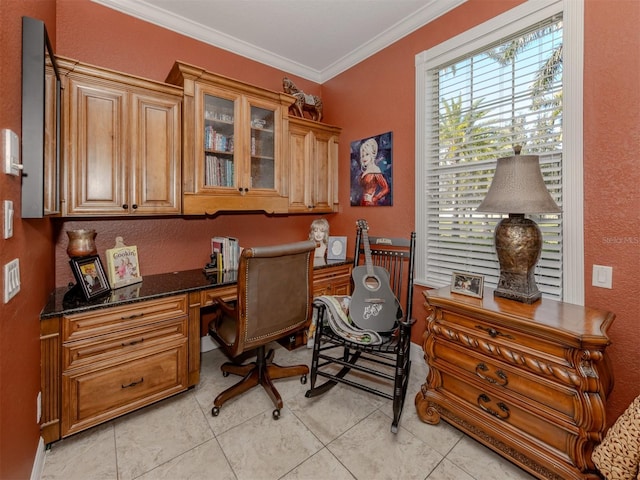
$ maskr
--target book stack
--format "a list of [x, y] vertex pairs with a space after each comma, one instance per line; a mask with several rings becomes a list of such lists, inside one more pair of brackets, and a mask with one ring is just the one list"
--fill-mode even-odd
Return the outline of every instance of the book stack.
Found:
[[238, 269], [240, 253], [243, 249], [239, 246], [238, 239], [234, 237], [220, 236], [216, 236], [211, 239], [212, 261], [211, 263], [214, 264], [218, 271], [232, 271]]
[[214, 186], [234, 187], [234, 164], [232, 159], [226, 158], [221, 158], [210, 154], [206, 154], [205, 159], [205, 185]]

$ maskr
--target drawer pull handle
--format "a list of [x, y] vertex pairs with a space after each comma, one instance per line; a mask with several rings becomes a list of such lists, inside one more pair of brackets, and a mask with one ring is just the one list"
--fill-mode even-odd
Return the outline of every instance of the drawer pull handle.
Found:
[[127, 385], [121, 385], [122, 390], [123, 389], [135, 386], [142, 383], [144, 380], [144, 378], [142, 376], [141, 379], [137, 381], [135, 381]]
[[133, 314], [127, 317], [122, 316], [121, 319], [122, 320], [130, 320], [136, 318], [143, 317], [144, 315], [144, 313], [139, 313], [141, 314]]
[[500, 336], [511, 339], [513, 339], [512, 335], [504, 334], [501, 332], [494, 329], [495, 328], [484, 327], [480, 325], [476, 325], [476, 329], [477, 328], [486, 332], [493, 338]]
[[479, 377], [488, 382], [494, 384], [505, 387], [508, 383], [508, 379], [506, 374], [501, 370], [496, 371], [495, 375], [499, 378], [497, 379], [488, 376], [480, 372], [486, 372], [490, 369], [483, 363], [479, 363], [476, 368], [476, 373]]
[[132, 342], [124, 343], [124, 342], [121, 344], [123, 348], [124, 347], [131, 346], [144, 342], [144, 338], [141, 338], [141, 339], [130, 341]]
[[492, 401], [486, 394], [482, 394], [478, 396], [477, 403], [480, 408], [490, 414], [502, 420], [507, 420], [510, 416], [510, 411], [508, 407], [502, 402], [498, 402], [497, 405], [501, 412], [499, 412], [488, 407], [482, 404]]

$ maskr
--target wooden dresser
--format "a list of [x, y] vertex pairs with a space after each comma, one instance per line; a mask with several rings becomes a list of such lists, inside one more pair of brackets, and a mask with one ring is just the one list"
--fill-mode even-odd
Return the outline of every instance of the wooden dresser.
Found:
[[418, 415], [426, 423], [437, 424], [442, 418], [537, 477], [560, 480], [599, 478], [591, 458], [592, 449], [601, 439], [606, 426], [605, 403], [613, 385], [612, 372], [605, 351], [610, 342], [607, 333], [615, 317], [612, 313], [546, 299], [529, 305], [493, 296], [491, 288], [486, 290], [483, 299], [453, 293], [447, 288], [424, 292], [429, 314], [423, 347], [429, 368], [427, 380], [415, 398]]

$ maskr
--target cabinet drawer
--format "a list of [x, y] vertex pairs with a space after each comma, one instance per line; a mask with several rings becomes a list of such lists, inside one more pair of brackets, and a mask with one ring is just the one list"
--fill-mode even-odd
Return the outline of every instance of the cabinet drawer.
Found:
[[351, 291], [351, 264], [341, 266], [314, 270], [313, 288], [315, 296], [326, 295], [348, 295]]
[[558, 412], [566, 417], [565, 420], [574, 419], [576, 414], [577, 394], [575, 390], [551, 380], [547, 377], [531, 374], [524, 370], [510, 365], [488, 356], [482, 355], [476, 352], [445, 341], [437, 341], [434, 346], [434, 361], [438, 368], [447, 368], [447, 365], [463, 370], [488, 386], [493, 386], [498, 389], [503, 389], [530, 401], [537, 402], [551, 414]]
[[[490, 322], [447, 311], [442, 311], [442, 320], [433, 325], [436, 333], [445, 337], [454, 339], [461, 344], [470, 346], [491, 355], [502, 355], [506, 360], [523, 364], [527, 369], [532, 367], [536, 370], [557, 367], [556, 373], [560, 378], [565, 377], [563, 381], [579, 383], [574, 367], [566, 358], [566, 345], [559, 342], [548, 341], [538, 332], [527, 333], [526, 331], [508, 327], [497, 322]], [[510, 357], [509, 352], [522, 352], [537, 358], [537, 365], [529, 364], [521, 358]]]
[[235, 285], [230, 287], [224, 287], [208, 290], [203, 290], [200, 295], [200, 308], [213, 305], [217, 301], [216, 299], [220, 298], [225, 302], [230, 303], [235, 301], [237, 297], [237, 286]]
[[453, 395], [455, 403], [462, 401], [465, 405], [463, 409], [471, 412], [470, 422], [474, 424], [490, 426], [493, 430], [508, 431], [509, 438], [522, 437], [532, 444], [545, 444], [547, 450], [551, 449], [565, 461], [569, 460], [566, 449], [570, 447], [575, 438], [578, 429], [561, 422], [551, 422], [538, 415], [534, 406], [491, 388], [480, 388], [465, 378], [460, 378], [445, 371], [441, 371], [442, 381], [441, 391], [447, 396]]
[[99, 310], [88, 313], [70, 315], [63, 317], [62, 338], [63, 342], [73, 341], [135, 327], [145, 325], [165, 319], [180, 317], [188, 313], [187, 295], [176, 296], [152, 300]]
[[119, 361], [119, 355], [126, 355], [141, 349], [164, 344], [175, 344], [175, 340], [186, 339], [188, 335], [187, 328], [187, 317], [183, 316], [179, 318], [163, 320], [152, 324], [119, 331], [114, 333], [80, 340], [63, 344], [63, 370], [82, 366], [91, 363], [106, 361]]
[[77, 369], [75, 373], [64, 373], [63, 378], [63, 396], [64, 400], [62, 422], [62, 433], [63, 437], [131, 411], [187, 389], [187, 342], [162, 351], [149, 349], [146, 355], [103, 368], [93, 369]]

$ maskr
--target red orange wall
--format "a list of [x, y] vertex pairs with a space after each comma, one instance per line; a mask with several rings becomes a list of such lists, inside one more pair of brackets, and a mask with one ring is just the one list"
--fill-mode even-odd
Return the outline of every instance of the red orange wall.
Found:
[[[615, 10], [609, 0], [585, 0], [585, 122], [584, 147], [585, 181], [585, 271], [586, 305], [614, 311], [618, 316], [611, 330], [611, 355], [617, 382], [606, 411], [610, 424], [640, 392], [640, 357], [638, 319], [638, 287], [634, 284], [639, 268], [640, 175], [636, 158], [640, 137], [640, 67], [638, 63], [640, 3], [634, 0], [617, 0]], [[38, 315], [51, 288], [72, 280], [66, 257], [66, 229], [84, 227], [98, 229], [97, 248], [102, 254], [117, 234], [139, 247], [142, 275], [200, 267], [207, 260], [208, 242], [213, 234], [237, 236], [245, 246], [305, 238], [312, 216], [270, 218], [260, 214], [221, 215], [216, 218], [66, 221], [16, 221], [14, 238], [2, 243], [1, 264], [19, 256], [22, 269], [23, 291], [8, 304], [0, 306], [0, 478], [29, 478], [39, 436], [35, 418], [35, 399], [39, 386]], [[292, 76], [301, 89], [323, 95], [326, 122], [343, 127], [340, 150], [340, 213], [329, 217], [332, 234], [348, 235], [352, 246], [356, 218], [366, 217], [372, 230], [389, 234], [405, 234], [414, 228], [414, 144], [414, 55], [522, 2], [518, 0], [469, 0], [465, 4], [321, 86]], [[29, 15], [46, 20], [57, 54], [162, 81], [176, 58], [274, 90], [281, 90], [283, 72], [118, 13], [86, 0], [12, 0], [2, 3], [1, 42], [2, 74], [0, 105], [0, 128], [11, 128], [20, 134], [20, 15]], [[394, 207], [349, 207], [349, 143], [354, 140], [392, 130], [394, 137]], [[597, 289], [590, 286], [592, 263], [614, 266], [614, 290]], [[19, 205], [20, 189], [15, 178], [0, 174], [1, 195]], [[413, 340], [420, 344], [425, 319], [421, 289], [417, 289], [414, 314], [418, 320]]]

